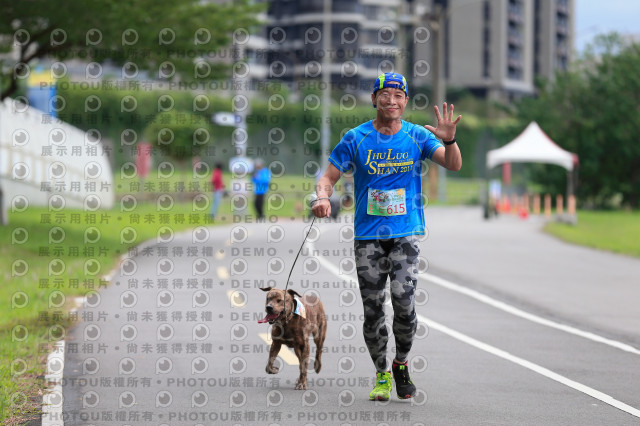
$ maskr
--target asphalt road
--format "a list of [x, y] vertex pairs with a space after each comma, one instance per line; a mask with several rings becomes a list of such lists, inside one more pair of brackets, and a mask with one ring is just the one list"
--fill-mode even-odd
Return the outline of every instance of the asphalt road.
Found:
[[264, 293], [257, 288], [268, 286], [284, 287], [291, 265], [310, 223], [294, 219], [265, 224], [243, 223], [173, 235], [168, 233], [139, 247], [136, 254], [124, 260], [113, 274], [111, 285], [83, 301], [78, 322], [66, 338], [62, 409], [65, 425], [332, 424], [446, 425], [475, 424], [508, 425], [535, 424], [594, 425], [640, 425], [640, 311], [639, 260], [566, 244], [540, 232], [543, 220], [503, 217], [486, 223], [477, 208], [427, 208], [428, 235], [422, 242], [421, 278], [416, 298], [420, 324], [411, 357], [411, 372], [419, 392], [413, 400], [367, 401], [374, 382], [374, 371], [361, 334], [362, 309], [354, 271], [351, 218], [317, 221], [292, 275], [290, 287], [301, 293], [315, 292], [322, 299], [329, 322], [320, 375], [310, 370], [308, 391], [293, 390], [299, 369], [294, 354], [284, 347], [278, 362], [281, 368], [278, 375], [266, 375], [269, 325], [256, 322], [264, 316]]

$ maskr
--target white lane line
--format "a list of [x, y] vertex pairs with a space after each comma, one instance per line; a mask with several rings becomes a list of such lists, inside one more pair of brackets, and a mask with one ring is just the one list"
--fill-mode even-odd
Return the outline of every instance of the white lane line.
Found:
[[559, 330], [596, 342], [604, 344], [633, 354], [640, 355], [640, 350], [622, 342], [606, 338], [593, 333], [553, 321], [527, 312], [508, 304], [492, 298], [479, 292], [459, 285], [452, 282], [428, 273], [421, 273], [420, 277], [437, 285], [450, 290], [467, 296], [503, 311], [535, 323]]
[[[503, 311], [538, 324], [562, 331], [596, 342], [604, 344], [633, 354], [640, 355], [640, 350], [632, 346], [619, 341], [606, 338], [596, 334], [550, 320], [527, 312], [501, 301], [492, 298], [477, 291], [461, 286], [449, 281], [431, 274], [421, 272], [420, 277], [444, 288], [460, 293]], [[340, 274], [340, 270], [322, 257], [318, 257], [318, 260], [335, 275], [343, 279], [345, 274]], [[312, 243], [308, 242], [312, 247]]]
[[[283, 345], [278, 355], [285, 362], [289, 365], [299, 365], [299, 361], [297, 357], [289, 347]], [[271, 334], [269, 333], [259, 333], [259, 337], [269, 345], [272, 343]]]
[[[640, 410], [637, 409], [614, 398], [609, 395], [570, 379], [541, 366], [511, 354], [488, 344], [479, 341], [418, 314], [418, 319], [431, 328], [446, 334], [462, 342], [521, 366], [541, 375], [601, 401], [636, 417], [640, 418]], [[343, 279], [344, 276], [337, 267], [321, 256], [317, 258], [325, 268], [338, 277]], [[352, 286], [357, 287], [357, 283], [351, 279]], [[308, 242], [312, 247], [312, 243]]]
[[217, 274], [219, 278], [225, 280], [229, 278], [230, 276], [227, 268], [223, 266], [218, 266], [216, 269]]
[[421, 315], [417, 315], [419, 320], [432, 329], [440, 331], [462, 342], [521, 366], [543, 376], [583, 393], [630, 414], [640, 418], [640, 410], [637, 409], [614, 398], [609, 395], [561, 375], [539, 365], [516, 356], [488, 344], [484, 343], [429, 319]]

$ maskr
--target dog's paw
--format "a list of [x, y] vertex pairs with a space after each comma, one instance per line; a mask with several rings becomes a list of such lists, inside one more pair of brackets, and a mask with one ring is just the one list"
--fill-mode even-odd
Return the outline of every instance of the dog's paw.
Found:
[[317, 360], [314, 363], [314, 370], [317, 374], [318, 373], [321, 371], [322, 363], [321, 361]]
[[302, 383], [298, 381], [297, 381], [295, 389], [298, 390], [307, 390], [307, 385], [306, 381]]
[[279, 371], [279, 367], [274, 366], [270, 365], [267, 365], [266, 370], [267, 373], [270, 374], [277, 374]]

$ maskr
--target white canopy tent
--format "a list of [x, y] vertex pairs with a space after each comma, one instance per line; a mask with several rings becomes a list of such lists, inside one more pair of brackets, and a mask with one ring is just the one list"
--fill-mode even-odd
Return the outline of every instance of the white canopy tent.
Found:
[[574, 191], [574, 171], [578, 164], [578, 156], [561, 148], [544, 132], [536, 122], [531, 122], [520, 135], [504, 146], [500, 148], [488, 151], [486, 157], [487, 172], [493, 168], [504, 163], [519, 162], [545, 163], [561, 166], [567, 170], [567, 188], [568, 196], [573, 195]]
[[572, 171], [577, 163], [577, 156], [565, 150], [560, 147], [548, 137], [536, 122], [531, 122], [522, 133], [506, 145], [502, 147], [488, 152], [486, 162], [488, 170], [503, 163], [518, 162], [526, 162], [555, 164], [563, 167], [569, 171]]

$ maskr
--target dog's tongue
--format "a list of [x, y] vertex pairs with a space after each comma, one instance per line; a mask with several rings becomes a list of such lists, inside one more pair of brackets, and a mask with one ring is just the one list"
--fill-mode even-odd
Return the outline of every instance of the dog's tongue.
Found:
[[278, 314], [267, 314], [264, 319], [258, 320], [258, 323], [265, 323], [278, 317]]

